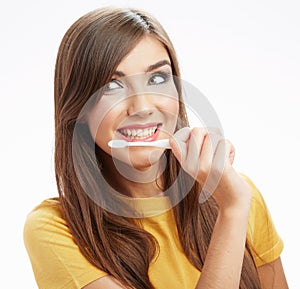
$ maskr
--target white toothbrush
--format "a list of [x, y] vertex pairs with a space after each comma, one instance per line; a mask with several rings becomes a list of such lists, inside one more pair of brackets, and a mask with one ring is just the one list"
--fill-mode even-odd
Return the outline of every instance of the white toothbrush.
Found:
[[160, 139], [162, 140], [158, 140], [150, 142], [136, 141], [132, 142], [128, 142], [124, 140], [112, 140], [108, 142], [108, 145], [112, 148], [123, 148], [131, 146], [147, 146], [165, 148], [170, 149], [169, 140], [167, 139]]

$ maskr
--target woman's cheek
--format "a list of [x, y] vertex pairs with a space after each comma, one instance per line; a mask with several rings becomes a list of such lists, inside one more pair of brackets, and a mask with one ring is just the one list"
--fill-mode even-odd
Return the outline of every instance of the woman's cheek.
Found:
[[114, 133], [114, 125], [115, 121], [120, 114], [120, 113], [115, 112], [113, 109], [109, 110], [105, 110], [103, 106], [102, 108], [97, 108], [91, 112], [88, 122], [88, 123], [91, 135], [97, 145], [102, 149], [107, 152], [109, 151], [109, 148], [107, 144], [113, 137]]
[[165, 112], [166, 116], [168, 119], [168, 123], [170, 127], [170, 129], [175, 130], [176, 125], [178, 117], [179, 111], [179, 103], [177, 95], [177, 91], [176, 93], [176, 97], [170, 96], [164, 97], [164, 101], [161, 104], [161, 110], [163, 110]]
[[106, 113], [106, 114], [102, 119], [98, 126], [95, 141], [98, 146], [102, 149], [107, 152], [110, 152], [110, 149], [108, 145], [108, 142], [114, 138], [115, 131], [116, 129], [114, 126], [114, 124], [120, 114], [119, 113], [115, 113], [113, 111]]
[[115, 125], [120, 117], [123, 115], [125, 110], [121, 102], [117, 101], [114, 97], [102, 96], [102, 97], [91, 111], [88, 116], [88, 123], [91, 134], [93, 138], [99, 147], [100, 146], [103, 150], [106, 146], [108, 150], [107, 142], [113, 138], [115, 130], [116, 130]]

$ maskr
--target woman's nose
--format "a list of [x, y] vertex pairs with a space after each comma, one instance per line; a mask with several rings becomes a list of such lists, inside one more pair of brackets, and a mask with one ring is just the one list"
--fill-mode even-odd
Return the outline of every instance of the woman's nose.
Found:
[[129, 116], [133, 116], [146, 117], [152, 115], [154, 111], [154, 107], [153, 98], [154, 97], [149, 94], [145, 93], [141, 93], [130, 97], [128, 105], [127, 113]]

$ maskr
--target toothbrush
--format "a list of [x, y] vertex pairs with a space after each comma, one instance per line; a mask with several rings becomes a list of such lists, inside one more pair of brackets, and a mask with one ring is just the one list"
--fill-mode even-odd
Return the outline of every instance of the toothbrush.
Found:
[[167, 139], [160, 139], [162, 140], [158, 140], [150, 142], [137, 141], [133, 142], [128, 142], [124, 140], [112, 140], [108, 142], [108, 145], [112, 148], [123, 148], [131, 146], [139, 146], [156, 147], [170, 149], [169, 140]]

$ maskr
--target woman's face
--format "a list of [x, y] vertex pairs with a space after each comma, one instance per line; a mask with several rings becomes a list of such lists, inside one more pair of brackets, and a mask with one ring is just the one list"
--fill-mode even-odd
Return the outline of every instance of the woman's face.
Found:
[[142, 147], [110, 148], [107, 143], [113, 139], [121, 139], [132, 142], [137, 141], [152, 141], [160, 139], [168, 138], [174, 133], [179, 109], [178, 94], [173, 80], [172, 73], [171, 62], [167, 52], [162, 43], [155, 38], [150, 36], [146, 36], [123, 58], [116, 70], [111, 80], [104, 89], [104, 93], [89, 115], [88, 122], [91, 133], [97, 145], [108, 154], [121, 161], [139, 170], [143, 170], [158, 162], [164, 150], [153, 147]]

